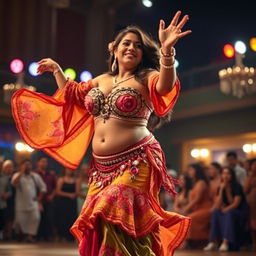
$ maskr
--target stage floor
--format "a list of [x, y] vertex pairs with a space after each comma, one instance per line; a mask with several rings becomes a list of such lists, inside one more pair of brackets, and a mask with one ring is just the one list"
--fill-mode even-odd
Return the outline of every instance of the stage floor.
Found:
[[[78, 256], [77, 247], [75, 243], [67, 244], [69, 243], [38, 243], [34, 244], [14, 243], [4, 243], [0, 242], [0, 255], [3, 256]], [[215, 256], [219, 255], [224, 256], [255, 256], [256, 252], [247, 251], [233, 252], [223, 253], [217, 252], [205, 252], [197, 250], [185, 251], [187, 250], [179, 250], [175, 252], [175, 256]]]

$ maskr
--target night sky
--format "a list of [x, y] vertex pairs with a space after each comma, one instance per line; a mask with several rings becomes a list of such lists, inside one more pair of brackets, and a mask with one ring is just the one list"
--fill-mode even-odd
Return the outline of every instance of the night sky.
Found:
[[[256, 10], [252, 5], [254, 1], [242, 0], [244, 1], [217, 0], [211, 1], [205, 0], [205, 1], [159, 0], [155, 0], [152, 8], [146, 8], [141, 5], [140, 1], [131, 4], [127, 4], [119, 9], [117, 19], [117, 30], [131, 24], [137, 25], [149, 32], [154, 38], [157, 38], [158, 25], [161, 18], [167, 23], [169, 22], [177, 10], [181, 10], [183, 14], [188, 14], [190, 19], [185, 28], [193, 30], [191, 34], [181, 40], [176, 44], [177, 58], [180, 63], [179, 70], [184, 71], [190, 69], [223, 61], [225, 58], [222, 51], [223, 46], [227, 43], [234, 44], [235, 40], [240, 40], [244, 41], [249, 49], [249, 39], [256, 36]], [[256, 57], [256, 53], [248, 49], [246, 55]]]

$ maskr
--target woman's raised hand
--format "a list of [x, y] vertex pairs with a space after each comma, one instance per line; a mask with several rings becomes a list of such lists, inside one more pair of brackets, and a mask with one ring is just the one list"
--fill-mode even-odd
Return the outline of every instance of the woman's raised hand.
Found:
[[159, 33], [159, 40], [163, 49], [167, 49], [169, 50], [175, 45], [178, 40], [179, 39], [191, 33], [192, 32], [191, 30], [187, 30], [183, 32], [182, 33], [182, 29], [185, 25], [189, 19], [189, 15], [185, 15], [179, 22], [179, 19], [181, 15], [181, 11], [177, 11], [170, 24], [166, 29], [165, 26], [165, 22], [162, 20], [160, 20], [158, 35]]
[[58, 63], [53, 60], [50, 58], [47, 58], [40, 60], [38, 63], [37, 73], [39, 74], [43, 74], [43, 73], [48, 71], [49, 72], [55, 72], [61, 70], [61, 69]]

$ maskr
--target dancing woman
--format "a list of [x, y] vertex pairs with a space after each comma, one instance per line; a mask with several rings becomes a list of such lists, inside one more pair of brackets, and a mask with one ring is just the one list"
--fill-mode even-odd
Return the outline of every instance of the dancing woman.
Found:
[[59, 65], [51, 59], [44, 59], [39, 62], [38, 72], [41, 74], [47, 71], [53, 72], [59, 89], [52, 97], [24, 90], [17, 91], [12, 100], [12, 107], [17, 126], [25, 141], [34, 148], [43, 150], [68, 168], [74, 169], [78, 166], [92, 138], [93, 153], [89, 173], [89, 191], [79, 217], [71, 227], [71, 231], [78, 240], [80, 255], [86, 256], [97, 255], [172, 255], [174, 250], [182, 243], [186, 236], [190, 223], [190, 219], [175, 213], [165, 211], [159, 206], [158, 195], [160, 187], [164, 186], [169, 193], [175, 194], [174, 183], [171, 177], [167, 173], [164, 154], [159, 144], [147, 127], [159, 127], [159, 116], [167, 118], [178, 97], [180, 86], [174, 65], [175, 59], [175, 51], [174, 46], [179, 39], [189, 34], [191, 30], [181, 31], [188, 20], [188, 14], [179, 21], [181, 12], [177, 11], [169, 26], [165, 27], [164, 21], [160, 20], [159, 31], [160, 48], [146, 33], [135, 26], [131, 26], [121, 31], [110, 45], [109, 71], [87, 82], [78, 83], [65, 77]]

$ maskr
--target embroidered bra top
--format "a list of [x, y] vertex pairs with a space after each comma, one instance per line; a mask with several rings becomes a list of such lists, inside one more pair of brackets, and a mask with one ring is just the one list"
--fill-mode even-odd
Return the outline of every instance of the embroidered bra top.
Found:
[[146, 125], [149, 117], [153, 110], [150, 106], [147, 105], [141, 94], [138, 90], [128, 87], [130, 88], [117, 88], [112, 91], [108, 96], [105, 96], [99, 88], [95, 88], [91, 89], [85, 97], [84, 102], [85, 107], [89, 113], [96, 117], [101, 117], [105, 120], [111, 117], [114, 118], [121, 119], [129, 121], [138, 121]]

